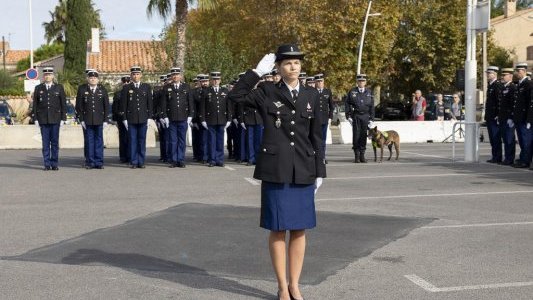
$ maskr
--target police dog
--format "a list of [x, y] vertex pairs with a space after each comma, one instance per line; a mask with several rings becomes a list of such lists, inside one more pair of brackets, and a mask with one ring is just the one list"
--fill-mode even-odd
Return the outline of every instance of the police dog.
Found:
[[399, 158], [400, 140], [399, 134], [396, 131], [392, 130], [382, 132], [377, 129], [377, 125], [373, 128], [369, 129], [368, 134], [369, 138], [372, 140], [372, 144], [374, 152], [375, 159], [374, 160], [376, 163], [377, 159], [376, 147], [381, 149], [380, 164], [383, 160], [383, 155], [384, 147], [387, 146], [389, 150], [390, 154], [388, 160], [390, 160], [392, 156], [392, 146], [394, 145], [396, 153], [396, 161]]

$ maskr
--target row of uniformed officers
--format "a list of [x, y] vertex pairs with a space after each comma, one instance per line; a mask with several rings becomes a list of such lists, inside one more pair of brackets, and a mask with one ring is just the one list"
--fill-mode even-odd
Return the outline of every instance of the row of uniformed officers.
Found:
[[[533, 83], [527, 71], [528, 66], [527, 63], [519, 63], [514, 68], [505, 68], [501, 69], [501, 78], [498, 78], [499, 68], [495, 66], [488, 67], [487, 71], [488, 84], [486, 98], [485, 118], [492, 150], [492, 155], [488, 162], [506, 165], [510, 165], [517, 168], [531, 168], [531, 164], [533, 152], [533, 131], [532, 127], [533, 121]], [[515, 160], [516, 144], [516, 136], [520, 147], [519, 157]]]
[[[194, 80], [194, 87], [184, 83], [181, 68], [172, 68], [169, 74], [160, 76], [160, 83], [152, 88], [149, 84], [142, 82], [142, 71], [140, 67], [135, 66], [130, 69], [130, 76], [122, 77], [120, 86], [114, 96], [111, 108], [107, 89], [99, 83], [99, 72], [91, 69], [86, 70], [87, 82], [78, 87], [75, 107], [77, 118], [83, 129], [84, 145], [84, 166], [88, 169], [104, 169], [103, 130], [111, 122], [115, 121], [119, 132], [119, 155], [121, 163], [128, 163], [131, 168], [144, 168], [146, 156], [146, 137], [148, 120], [153, 119], [158, 129], [160, 141], [160, 161], [169, 163], [170, 167], [185, 168], [186, 132], [191, 126], [192, 134], [193, 160], [211, 166], [224, 166], [224, 135], [227, 131], [227, 149], [230, 159], [255, 166], [263, 135], [263, 120], [259, 110], [231, 102], [227, 96], [238, 80], [233, 81], [226, 87], [221, 86], [221, 73], [198, 74]], [[58, 170], [58, 151], [59, 127], [66, 119], [65, 94], [62, 86], [54, 82], [54, 68], [44, 68], [44, 82], [35, 89], [34, 98], [34, 115], [37, 126], [41, 128], [43, 143], [44, 170]], [[309, 77], [303, 72], [299, 75], [302, 85], [316, 88], [319, 93], [322, 133], [323, 137], [322, 150], [325, 151], [328, 122], [332, 117], [333, 109], [332, 95], [329, 89], [324, 88], [324, 74], [319, 74]], [[265, 81], [279, 82], [280, 77], [275, 69], [261, 79]]]

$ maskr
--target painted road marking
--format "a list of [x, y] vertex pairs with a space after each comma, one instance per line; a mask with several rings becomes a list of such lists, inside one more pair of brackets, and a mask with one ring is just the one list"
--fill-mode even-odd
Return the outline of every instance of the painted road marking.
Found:
[[533, 281], [527, 282], [515, 282], [503, 283], [487, 284], [479, 285], [463, 286], [459, 286], [445, 287], [439, 288], [427, 281], [414, 274], [409, 275], [404, 275], [407, 279], [423, 289], [429, 292], [449, 292], [470, 290], [489, 289], [517, 287], [533, 286]]
[[446, 225], [424, 226], [420, 228], [423, 229], [431, 229], [450, 228], [459, 228], [478, 227], [482, 227], [503, 226], [508, 226], [529, 225], [533, 225], [533, 222], [510, 222], [508, 223], [488, 223], [468, 224]]
[[378, 196], [351, 197], [349, 198], [324, 198], [318, 199], [315, 201], [339, 201], [362, 200], [392, 199], [413, 198], [430, 198], [439, 197], [462, 196], [490, 195], [509, 194], [522, 194], [533, 193], [533, 190], [523, 190], [521, 191], [510, 191], [488, 192], [483, 192], [461, 193], [456, 193], [434, 194], [424, 194], [402, 195]]
[[231, 171], [235, 171], [235, 169], [226, 165], [225, 168]]
[[522, 172], [518, 171], [511, 171], [509, 172], [497, 172], [475, 173], [449, 173], [427, 174], [421, 174], [399, 175], [389, 175], [371, 176], [349, 177], [343, 177], [323, 178], [326, 180], [340, 180], [361, 179], [372, 179], [395, 178], [399, 178], [430, 177], [441, 177], [460, 176], [464, 176], [487, 175], [491, 175], [514, 174], [518, 174], [522, 175]]
[[251, 184], [255, 186], [259, 186], [260, 184], [260, 182], [252, 178], [249, 178], [245, 177], [244, 179], [247, 181]]

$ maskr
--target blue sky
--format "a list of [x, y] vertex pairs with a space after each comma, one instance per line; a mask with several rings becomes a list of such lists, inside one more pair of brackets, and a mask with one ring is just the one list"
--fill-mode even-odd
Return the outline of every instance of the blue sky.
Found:
[[[107, 39], [136, 40], [150, 40], [152, 36], [157, 37], [163, 28], [165, 23], [162, 18], [158, 16], [153, 16], [150, 20], [146, 15], [146, 10], [147, 0], [93, 0], [97, 9], [101, 9], [101, 17], [105, 27], [106, 27]], [[5, 39], [9, 41], [12, 49], [18, 49], [22, 50], [30, 48], [29, 17], [29, 0], [0, 0], [0, 7], [2, 7], [3, 16], [0, 20], [0, 36], [5, 36]], [[53, 11], [58, 2], [57, 0], [32, 0], [33, 28], [33, 47], [37, 48], [46, 42], [44, 36], [43, 22], [49, 22], [51, 19], [48, 11]]]

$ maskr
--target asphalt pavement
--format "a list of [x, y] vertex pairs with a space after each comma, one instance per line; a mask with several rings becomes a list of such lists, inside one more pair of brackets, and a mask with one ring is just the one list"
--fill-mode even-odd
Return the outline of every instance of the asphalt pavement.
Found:
[[[0, 151], [0, 299], [275, 299], [277, 288], [268, 256], [267, 232], [259, 227], [260, 182], [252, 179], [253, 167], [228, 161], [225, 167], [211, 168], [190, 161], [185, 169], [167, 167], [157, 160], [158, 149], [148, 149], [147, 169], [130, 169], [118, 162], [118, 149], [105, 149], [105, 170], [86, 170], [82, 168], [82, 149], [60, 149], [60, 171], [43, 171], [40, 150]], [[350, 145], [328, 145], [327, 177], [316, 198], [317, 228], [308, 231], [308, 244], [301, 284], [302, 293], [306, 299], [533, 299], [533, 171], [485, 163], [490, 150], [488, 143], [481, 143], [479, 163], [452, 162], [451, 144], [403, 144], [399, 161], [374, 162], [371, 149], [367, 152], [368, 164], [354, 164]], [[458, 144], [458, 160], [462, 159], [462, 144]]]

